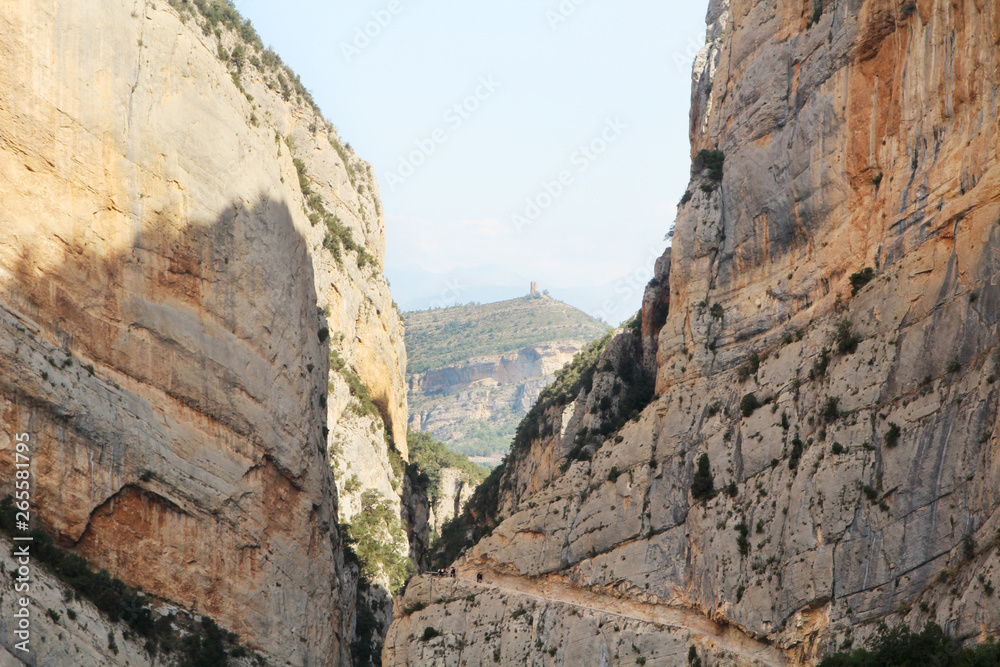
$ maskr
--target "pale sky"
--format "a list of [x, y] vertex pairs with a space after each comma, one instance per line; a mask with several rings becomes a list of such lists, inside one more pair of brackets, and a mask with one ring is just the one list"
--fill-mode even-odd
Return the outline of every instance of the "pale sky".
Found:
[[706, 2], [685, 3], [644, 0], [304, 0], [239, 0], [234, 4], [301, 79], [340, 134], [373, 167], [380, 184], [387, 224], [387, 276], [402, 310], [513, 297], [527, 292], [529, 280], [614, 324], [637, 310], [655, 257], [661, 253], [689, 174], [688, 118], [692, 59], [704, 43]]

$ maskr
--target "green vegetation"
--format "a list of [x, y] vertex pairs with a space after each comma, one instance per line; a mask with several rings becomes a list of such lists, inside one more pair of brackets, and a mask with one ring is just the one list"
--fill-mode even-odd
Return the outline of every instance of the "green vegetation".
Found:
[[615, 409], [615, 416], [604, 422], [598, 432], [602, 435], [606, 436], [616, 432], [629, 421], [637, 420], [642, 411], [655, 397], [655, 375], [646, 371], [632, 353], [625, 353], [618, 370], [618, 376], [624, 384], [624, 390]]
[[761, 360], [759, 355], [755, 350], [746, 362], [740, 365], [737, 369], [737, 376], [741, 382], [756, 374], [758, 372]]
[[208, 36], [213, 34], [220, 38], [223, 29], [232, 31], [241, 42], [229, 54], [220, 46], [218, 54], [219, 58], [232, 64], [238, 73], [248, 64], [258, 68], [263, 75], [269, 88], [276, 91], [280, 86], [282, 97], [288, 102], [294, 97], [320, 115], [320, 110], [311, 94], [302, 83], [300, 77], [289, 69], [277, 54], [264, 46], [260, 37], [249, 20], [243, 20], [231, 0], [168, 0], [169, 4], [178, 12], [183, 20], [194, 20], [201, 28], [204, 35]]
[[443, 368], [468, 359], [480, 356], [494, 356], [535, 344], [563, 340], [591, 340], [606, 333], [610, 329], [607, 325], [569, 305], [547, 297], [536, 295], [490, 304], [477, 305], [473, 304], [441, 309], [404, 313], [407, 333], [408, 372], [421, 373], [434, 369]]
[[691, 490], [692, 498], [696, 500], [706, 500], [711, 498], [715, 495], [714, 482], [711, 472], [709, 457], [707, 453], [703, 453], [699, 458], [696, 471], [693, 476]]
[[971, 535], [966, 535], [963, 539], [961, 544], [963, 561], [970, 561], [975, 555], [975, 547], [976, 547], [974, 539]]
[[813, 366], [810, 371], [809, 376], [810, 380], [823, 378], [827, 371], [830, 359], [830, 353], [827, 348], [823, 348], [820, 354], [814, 362]]
[[[264, 47], [263, 42], [249, 20], [242, 19], [232, 0], [167, 0], [184, 21], [194, 21], [206, 36], [214, 35], [218, 40], [217, 57], [227, 65], [234, 83], [251, 104], [250, 123], [259, 126], [254, 99], [243, 87], [242, 78], [248, 67], [254, 68], [269, 89], [278, 93], [285, 101], [304, 106], [320, 117], [320, 122], [310, 122], [309, 129], [314, 136], [323, 127], [330, 144], [337, 152], [344, 164], [353, 188], [361, 195], [367, 187], [356, 178], [366, 170], [353, 155], [349, 145], [342, 145], [332, 124], [322, 119], [322, 112], [298, 75], [288, 68], [274, 51]], [[349, 229], [343, 226], [338, 218], [326, 212], [319, 197], [308, 187], [303, 187], [310, 219], [314, 225], [323, 220], [328, 230], [324, 245], [340, 259], [341, 246], [349, 250], [358, 250], [358, 264], [362, 267], [373, 261], [370, 255], [353, 241]], [[231, 33], [235, 44], [230, 52], [223, 44], [224, 32]], [[304, 165], [297, 160], [300, 186], [308, 186], [308, 179], [303, 179]], [[377, 212], [381, 213], [379, 201], [375, 197], [374, 204]], [[373, 178], [369, 167], [368, 178]]]
[[[852, 287], [851, 292], [852, 296], [856, 295], [859, 291], [873, 279], [875, 275], [873, 267], [866, 267], [850, 275], [849, 280]], [[879, 174], [879, 183], [881, 180], [881, 174]]]
[[[113, 623], [123, 622], [139, 637], [145, 640], [146, 651], [151, 655], [177, 650], [179, 667], [223, 667], [229, 664], [229, 655], [246, 654], [246, 649], [239, 645], [236, 634], [221, 629], [210, 617], [202, 617], [201, 623], [184, 623], [175, 615], [154, 617], [153, 606], [157, 603], [139, 590], [110, 575], [107, 570], [94, 571], [84, 558], [58, 547], [48, 532], [36, 527], [28, 535], [33, 538], [31, 549], [33, 561], [42, 565], [73, 590], [79, 598], [88, 600]], [[11, 536], [15, 528], [16, 509], [12, 496], [6, 496], [0, 503], [0, 531]], [[113, 632], [109, 634], [109, 649], [116, 652]], [[183, 641], [173, 626], [180, 625], [184, 635]], [[67, 616], [73, 620], [76, 613], [68, 609]]]
[[886, 432], [884, 441], [887, 448], [893, 448], [897, 446], [902, 432], [900, 427], [897, 424], [890, 422], [888, 431]]
[[441, 471], [445, 468], [451, 468], [458, 469], [467, 476], [473, 486], [477, 486], [486, 479], [488, 472], [485, 468], [473, 463], [464, 455], [448, 451], [442, 443], [435, 441], [429, 433], [410, 431], [407, 439], [410, 456], [410, 466], [416, 466], [416, 474], [425, 476], [426, 485], [431, 498], [437, 499], [440, 495], [441, 489]]
[[822, 16], [824, 8], [823, 0], [814, 0], [814, 10], [812, 14], [808, 23], [807, 27], [810, 28], [815, 24], [818, 23]]
[[597, 370], [597, 361], [611, 339], [613, 332], [608, 332], [601, 338], [592, 342], [583, 350], [577, 353], [572, 360], [556, 373], [554, 382], [543, 390], [535, 404], [517, 428], [511, 452], [516, 455], [527, 451], [531, 441], [541, 435], [541, 420], [544, 413], [554, 406], [564, 406], [575, 400], [581, 390], [588, 392], [592, 389], [593, 377]]
[[351, 651], [355, 666], [381, 665], [380, 649], [382, 641], [380, 632], [381, 628], [380, 624], [368, 601], [366, 594], [370, 588], [369, 584], [363, 581], [359, 583], [356, 607], [355, 639], [351, 644]]
[[345, 526], [346, 532], [345, 542], [350, 545], [360, 563], [361, 576], [368, 584], [382, 576], [389, 580], [391, 592], [395, 595], [415, 572], [415, 567], [408, 557], [400, 554], [405, 553], [407, 541], [402, 526], [391, 505], [378, 490], [368, 489], [361, 496], [361, 512], [354, 516], [354, 523]]
[[803, 443], [798, 436], [791, 441], [792, 448], [789, 460], [789, 468], [793, 470], [797, 468], [803, 453]]
[[368, 415], [378, 419], [382, 419], [381, 412], [372, 399], [370, 391], [358, 375], [348, 367], [346, 362], [341, 356], [337, 350], [331, 347], [329, 355], [330, 370], [337, 372], [344, 378], [348, 385], [351, 394], [356, 400], [357, 405], [351, 404], [350, 409], [360, 416]]
[[751, 416], [761, 405], [755, 394], [751, 392], [743, 396], [740, 403], [741, 414], [746, 418]]
[[843, 320], [838, 323], [837, 328], [833, 335], [833, 341], [835, 348], [839, 354], [853, 354], [857, 349], [858, 345], [861, 341], [861, 337], [855, 334], [851, 328], [851, 323], [847, 320]]
[[327, 210], [320, 196], [312, 190], [311, 184], [303, 161], [297, 158], [293, 158], [293, 163], [296, 167], [300, 188], [307, 206], [310, 223], [314, 226], [322, 222], [326, 229], [326, 233], [323, 242], [324, 247], [332, 253], [339, 263], [342, 263], [343, 257], [342, 249], [356, 253], [358, 267], [362, 269], [370, 264], [374, 264], [374, 259], [363, 246], [355, 242], [352, 231], [343, 224], [339, 217], [332, 214]]
[[840, 417], [839, 402], [839, 397], [832, 396], [828, 396], [821, 411], [821, 418], [827, 423], [831, 423], [835, 421]]
[[709, 179], [716, 182], [720, 182], [723, 178], [723, 171], [725, 156], [723, 152], [719, 150], [712, 150], [702, 149], [696, 155], [693, 161], [693, 172], [697, 175], [707, 169]]
[[354, 493], [360, 490], [363, 486], [357, 474], [353, 474], [345, 483], [343, 488], [346, 493]]
[[749, 529], [744, 519], [734, 527], [737, 534], [737, 544], [739, 552], [742, 556], [747, 556], [750, 551], [750, 542], [748, 538]]
[[960, 643], [948, 637], [939, 625], [929, 621], [920, 633], [915, 633], [903, 624], [891, 629], [883, 624], [869, 641], [866, 648], [829, 655], [820, 663], [820, 667], [924, 667], [929, 664], [944, 667], [994, 667], [1000, 663], [1000, 645], [992, 640], [973, 648], [963, 649]]

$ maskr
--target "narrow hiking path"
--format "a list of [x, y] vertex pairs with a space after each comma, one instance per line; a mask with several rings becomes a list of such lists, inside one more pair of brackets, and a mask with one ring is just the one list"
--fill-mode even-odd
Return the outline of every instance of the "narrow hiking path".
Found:
[[719, 648], [751, 661], [771, 667], [785, 667], [788, 663], [782, 651], [752, 637], [736, 626], [717, 623], [700, 612], [684, 607], [646, 603], [579, 588], [561, 577], [554, 576], [534, 578], [506, 574], [484, 569], [485, 582], [475, 582], [475, 571], [463, 568], [458, 579], [443, 578], [454, 590], [464, 589], [470, 591], [497, 591], [505, 595], [561, 604], [604, 614], [686, 630], [708, 640]]

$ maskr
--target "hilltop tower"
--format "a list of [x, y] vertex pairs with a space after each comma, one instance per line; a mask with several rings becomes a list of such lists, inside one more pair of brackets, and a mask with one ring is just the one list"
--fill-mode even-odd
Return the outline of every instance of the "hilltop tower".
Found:
[[535, 295], [539, 293], [538, 287], [538, 283], [536, 281], [532, 281], [530, 285], [530, 290], [529, 295]]

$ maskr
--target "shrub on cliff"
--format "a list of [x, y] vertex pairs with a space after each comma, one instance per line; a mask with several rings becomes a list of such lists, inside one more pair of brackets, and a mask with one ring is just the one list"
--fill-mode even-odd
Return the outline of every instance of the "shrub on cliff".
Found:
[[839, 407], [839, 397], [831, 396], [827, 396], [826, 400], [821, 411], [821, 416], [826, 423], [831, 423], [837, 420], [841, 415]]
[[696, 471], [693, 476], [691, 490], [692, 498], [696, 500], [706, 500], [712, 498], [715, 492], [714, 487], [714, 481], [711, 473], [709, 457], [707, 453], [703, 453], [699, 458]]
[[693, 170], [695, 174], [699, 174], [708, 169], [708, 178], [716, 182], [720, 182], [723, 177], [723, 169], [725, 158], [725, 154], [719, 150], [714, 150], [702, 149], [696, 155], [693, 161]]
[[370, 582], [379, 577], [384, 577], [389, 580], [390, 589], [393, 593], [403, 586], [416, 570], [408, 557], [401, 555], [406, 545], [406, 539], [398, 518], [388, 500], [379, 492], [370, 488], [361, 495], [361, 511], [353, 517], [353, 522], [347, 528], [349, 536], [356, 544], [354, 550], [361, 564], [361, 573], [365, 580]]
[[924, 667], [931, 664], [940, 667], [994, 667], [1000, 663], [1000, 644], [990, 641], [970, 649], [962, 649], [961, 644], [947, 636], [939, 625], [929, 621], [920, 633], [914, 633], [904, 624], [891, 629], [882, 623], [876, 634], [870, 639], [866, 648], [829, 655], [820, 663], [820, 667]]
[[889, 427], [885, 435], [884, 441], [887, 448], [893, 448], [897, 446], [902, 432], [900, 427], [897, 424], [890, 422]]
[[754, 393], [750, 392], [743, 396], [740, 403], [741, 414], [745, 417], [749, 417], [760, 407], [760, 403]]
[[737, 369], [737, 376], [741, 383], [743, 382], [751, 376], [756, 375], [759, 369], [761, 360], [759, 355], [755, 350], [750, 356], [747, 361], [740, 365]]
[[874, 269], [870, 267], [866, 267], [852, 274], [849, 278], [852, 288], [851, 293], [853, 297], [855, 295], [874, 278]]
[[802, 441], [798, 436], [792, 440], [792, 449], [790, 455], [788, 464], [790, 469], [796, 469], [799, 463], [804, 450]]
[[861, 341], [861, 337], [854, 333], [851, 328], [851, 323], [847, 320], [843, 320], [838, 323], [837, 328], [833, 335], [833, 341], [836, 349], [839, 354], [853, 354], [857, 349], [858, 345]]
[[542, 390], [536, 402], [517, 428], [510, 452], [515, 456], [526, 451], [530, 446], [531, 441], [540, 436], [544, 414], [550, 408], [557, 405], [564, 406], [573, 401], [582, 390], [590, 392], [600, 355], [612, 338], [612, 332], [608, 332], [601, 338], [590, 343], [586, 348], [575, 355], [572, 361], [556, 372], [554, 382]]

